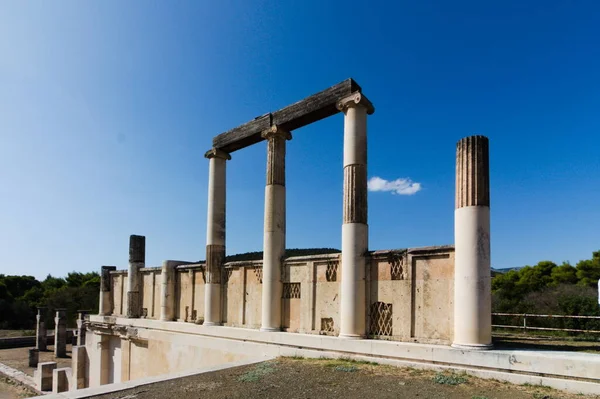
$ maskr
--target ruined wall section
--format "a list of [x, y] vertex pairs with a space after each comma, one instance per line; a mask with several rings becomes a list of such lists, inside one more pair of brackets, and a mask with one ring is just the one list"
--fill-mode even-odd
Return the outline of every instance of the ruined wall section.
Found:
[[[453, 246], [442, 246], [394, 250], [376, 251], [369, 254], [365, 276], [365, 321], [369, 338], [414, 342], [449, 344], [453, 337], [454, 251]], [[341, 254], [329, 254], [287, 258], [281, 270], [283, 289], [281, 300], [282, 310], [282, 324], [283, 331], [338, 336], [340, 326], [340, 310]], [[223, 325], [256, 329], [261, 327], [262, 275], [262, 261], [226, 262], [222, 274], [221, 306]], [[175, 321], [202, 324], [204, 320], [205, 281], [205, 264], [189, 264], [175, 267]], [[160, 319], [160, 287], [162, 280], [160, 268], [145, 268], [140, 270], [142, 275], [142, 315], [149, 319]], [[127, 271], [112, 271], [111, 278], [115, 317], [123, 315], [127, 308], [126, 281]]]

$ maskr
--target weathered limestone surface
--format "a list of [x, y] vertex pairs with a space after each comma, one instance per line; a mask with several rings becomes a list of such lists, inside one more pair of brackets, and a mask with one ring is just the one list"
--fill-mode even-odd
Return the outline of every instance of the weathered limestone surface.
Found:
[[66, 321], [66, 309], [57, 309], [56, 312], [55, 322], [54, 347], [54, 353], [56, 357], [66, 357], [66, 342], [67, 338]]
[[113, 286], [111, 275], [111, 271], [116, 271], [116, 266], [102, 266], [101, 269], [100, 300], [99, 301], [99, 314], [107, 316], [113, 314], [114, 304], [114, 293], [112, 292]]
[[291, 139], [291, 134], [275, 126], [261, 134], [267, 141], [267, 166], [265, 196], [264, 231], [264, 253], [262, 278], [263, 282], [262, 299], [262, 316], [261, 331], [276, 331], [281, 330], [282, 307], [281, 309], [282, 290], [281, 271], [283, 259], [285, 253], [286, 231], [286, 201], [285, 178], [285, 163], [286, 141]]
[[175, 286], [176, 284], [176, 266], [184, 264], [189, 264], [189, 262], [171, 260], [167, 260], [163, 262], [161, 270], [161, 296], [160, 305], [161, 311], [160, 316], [160, 320], [167, 321], [173, 321], [176, 317], [176, 308], [177, 302]]
[[489, 140], [483, 136], [472, 136], [460, 140], [457, 145], [455, 232], [455, 256], [454, 319], [454, 329], [453, 346], [472, 349], [491, 349], [491, 285], [490, 232], [489, 157]]
[[344, 112], [344, 182], [341, 272], [342, 276], [341, 295], [341, 317], [340, 336], [347, 338], [359, 338], [365, 336], [366, 332], [365, 307], [365, 276], [366, 260], [365, 256], [368, 249], [367, 200], [367, 115], [374, 112], [373, 106], [362, 93], [354, 93], [338, 102], [338, 109]]
[[57, 367], [57, 362], [44, 362], [42, 363], [38, 363], [38, 367], [35, 373], [36, 385], [40, 391], [51, 391], [53, 387], [53, 372]]
[[72, 346], [72, 380], [70, 389], [73, 390], [87, 388], [89, 384], [88, 375], [88, 370], [89, 364], [86, 346]]
[[204, 155], [209, 161], [209, 172], [208, 195], [206, 253], [206, 264], [205, 275], [206, 283], [204, 292], [205, 296], [204, 303], [204, 325], [220, 325], [222, 321], [221, 296], [221, 276], [226, 250], [226, 161], [231, 159], [230, 155], [217, 149], [211, 149]]
[[45, 321], [46, 313], [46, 308], [40, 306], [37, 311], [36, 320], [36, 348], [41, 351], [45, 351], [47, 348], [47, 330]]
[[71, 386], [72, 375], [71, 368], [58, 368], [53, 370], [52, 385], [52, 393], [59, 393], [69, 391], [69, 387]]
[[132, 318], [140, 318], [142, 309], [140, 294], [140, 269], [145, 267], [145, 236], [132, 235], [130, 236], [129, 255], [129, 265], [127, 285], [127, 317]]

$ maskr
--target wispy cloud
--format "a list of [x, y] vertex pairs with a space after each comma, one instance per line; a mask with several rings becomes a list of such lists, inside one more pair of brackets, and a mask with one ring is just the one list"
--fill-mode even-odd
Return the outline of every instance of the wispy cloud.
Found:
[[386, 180], [376, 176], [369, 179], [368, 184], [368, 190], [374, 192], [380, 191], [387, 192], [392, 192], [393, 194], [404, 195], [413, 195], [422, 189], [421, 184], [417, 182], [413, 182], [410, 178], [399, 178], [395, 180], [391, 181]]

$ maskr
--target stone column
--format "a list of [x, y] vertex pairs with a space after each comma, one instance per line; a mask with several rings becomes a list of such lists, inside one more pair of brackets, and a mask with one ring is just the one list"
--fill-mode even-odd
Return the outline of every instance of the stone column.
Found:
[[456, 178], [455, 242], [454, 311], [454, 333], [453, 346], [468, 349], [491, 349], [491, 282], [490, 259], [490, 219], [489, 170], [489, 139], [483, 136], [472, 136], [460, 140], [457, 145]]
[[45, 321], [46, 315], [46, 307], [39, 307], [37, 312], [36, 319], [36, 348], [40, 351], [47, 351], [47, 329]]
[[66, 322], [67, 324], [66, 315], [66, 309], [56, 309], [55, 325], [54, 344], [54, 353], [56, 357], [66, 357], [66, 345], [67, 337]]
[[286, 141], [292, 138], [291, 133], [274, 126], [261, 134], [267, 141], [267, 166], [265, 196], [264, 231], [263, 272], [262, 313], [262, 320], [261, 331], [281, 331], [281, 313], [282, 291], [281, 270], [285, 254], [286, 232], [286, 201], [285, 178], [285, 163]]
[[90, 312], [87, 310], [82, 310], [78, 311], [78, 316], [76, 321], [77, 327], [77, 340], [76, 345], [81, 346], [85, 345], [86, 331], [85, 321], [86, 315]]
[[139, 318], [141, 314], [140, 279], [141, 280], [140, 269], [145, 267], [145, 236], [132, 235], [130, 236], [129, 255], [129, 264], [127, 286], [127, 318]]
[[110, 271], [116, 271], [116, 266], [101, 266], [101, 274], [99, 310], [99, 316], [108, 316], [113, 314], [114, 302]]
[[177, 262], [168, 260], [163, 262], [161, 270], [161, 301], [160, 299], [161, 307], [160, 320], [165, 321], [173, 321], [175, 317], [176, 298], [175, 295], [175, 283], [176, 279], [175, 277]]
[[208, 203], [207, 220], [205, 281], [205, 294], [204, 325], [221, 325], [222, 321], [221, 296], [221, 276], [226, 250], [226, 161], [231, 159], [229, 154], [213, 148], [204, 155], [209, 161]]
[[365, 279], [366, 257], [368, 249], [367, 196], [367, 115], [374, 113], [374, 108], [367, 98], [360, 93], [355, 93], [338, 102], [338, 109], [344, 112], [344, 181], [341, 270], [340, 313], [340, 337], [349, 338], [360, 338], [366, 336], [365, 314]]

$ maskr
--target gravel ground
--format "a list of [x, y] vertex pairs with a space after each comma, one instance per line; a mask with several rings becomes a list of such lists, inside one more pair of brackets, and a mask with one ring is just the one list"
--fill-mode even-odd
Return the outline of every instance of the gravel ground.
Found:
[[436, 398], [459, 399], [572, 399], [584, 397], [537, 386], [519, 386], [492, 380], [485, 380], [458, 374], [442, 373], [377, 365], [369, 363], [333, 360], [281, 358], [276, 360], [248, 366], [243, 366], [144, 386], [111, 394], [95, 396], [96, 399], [110, 399], [209, 398], [213, 399], [230, 398], [324, 398], [329, 399], [372, 398]]
[[[8, 366], [21, 371], [33, 377], [34, 368], [28, 366], [29, 348], [14, 348], [12, 349], [6, 349], [0, 350], [0, 362]], [[67, 367], [71, 367], [71, 345], [67, 345], [67, 358], [54, 358], [54, 346], [49, 346], [47, 351], [39, 353], [39, 363], [44, 362], [57, 361], [57, 368]]]
[[19, 384], [16, 384], [12, 381], [4, 376], [0, 375], [0, 399], [15, 399], [26, 398], [36, 396], [36, 393]]

